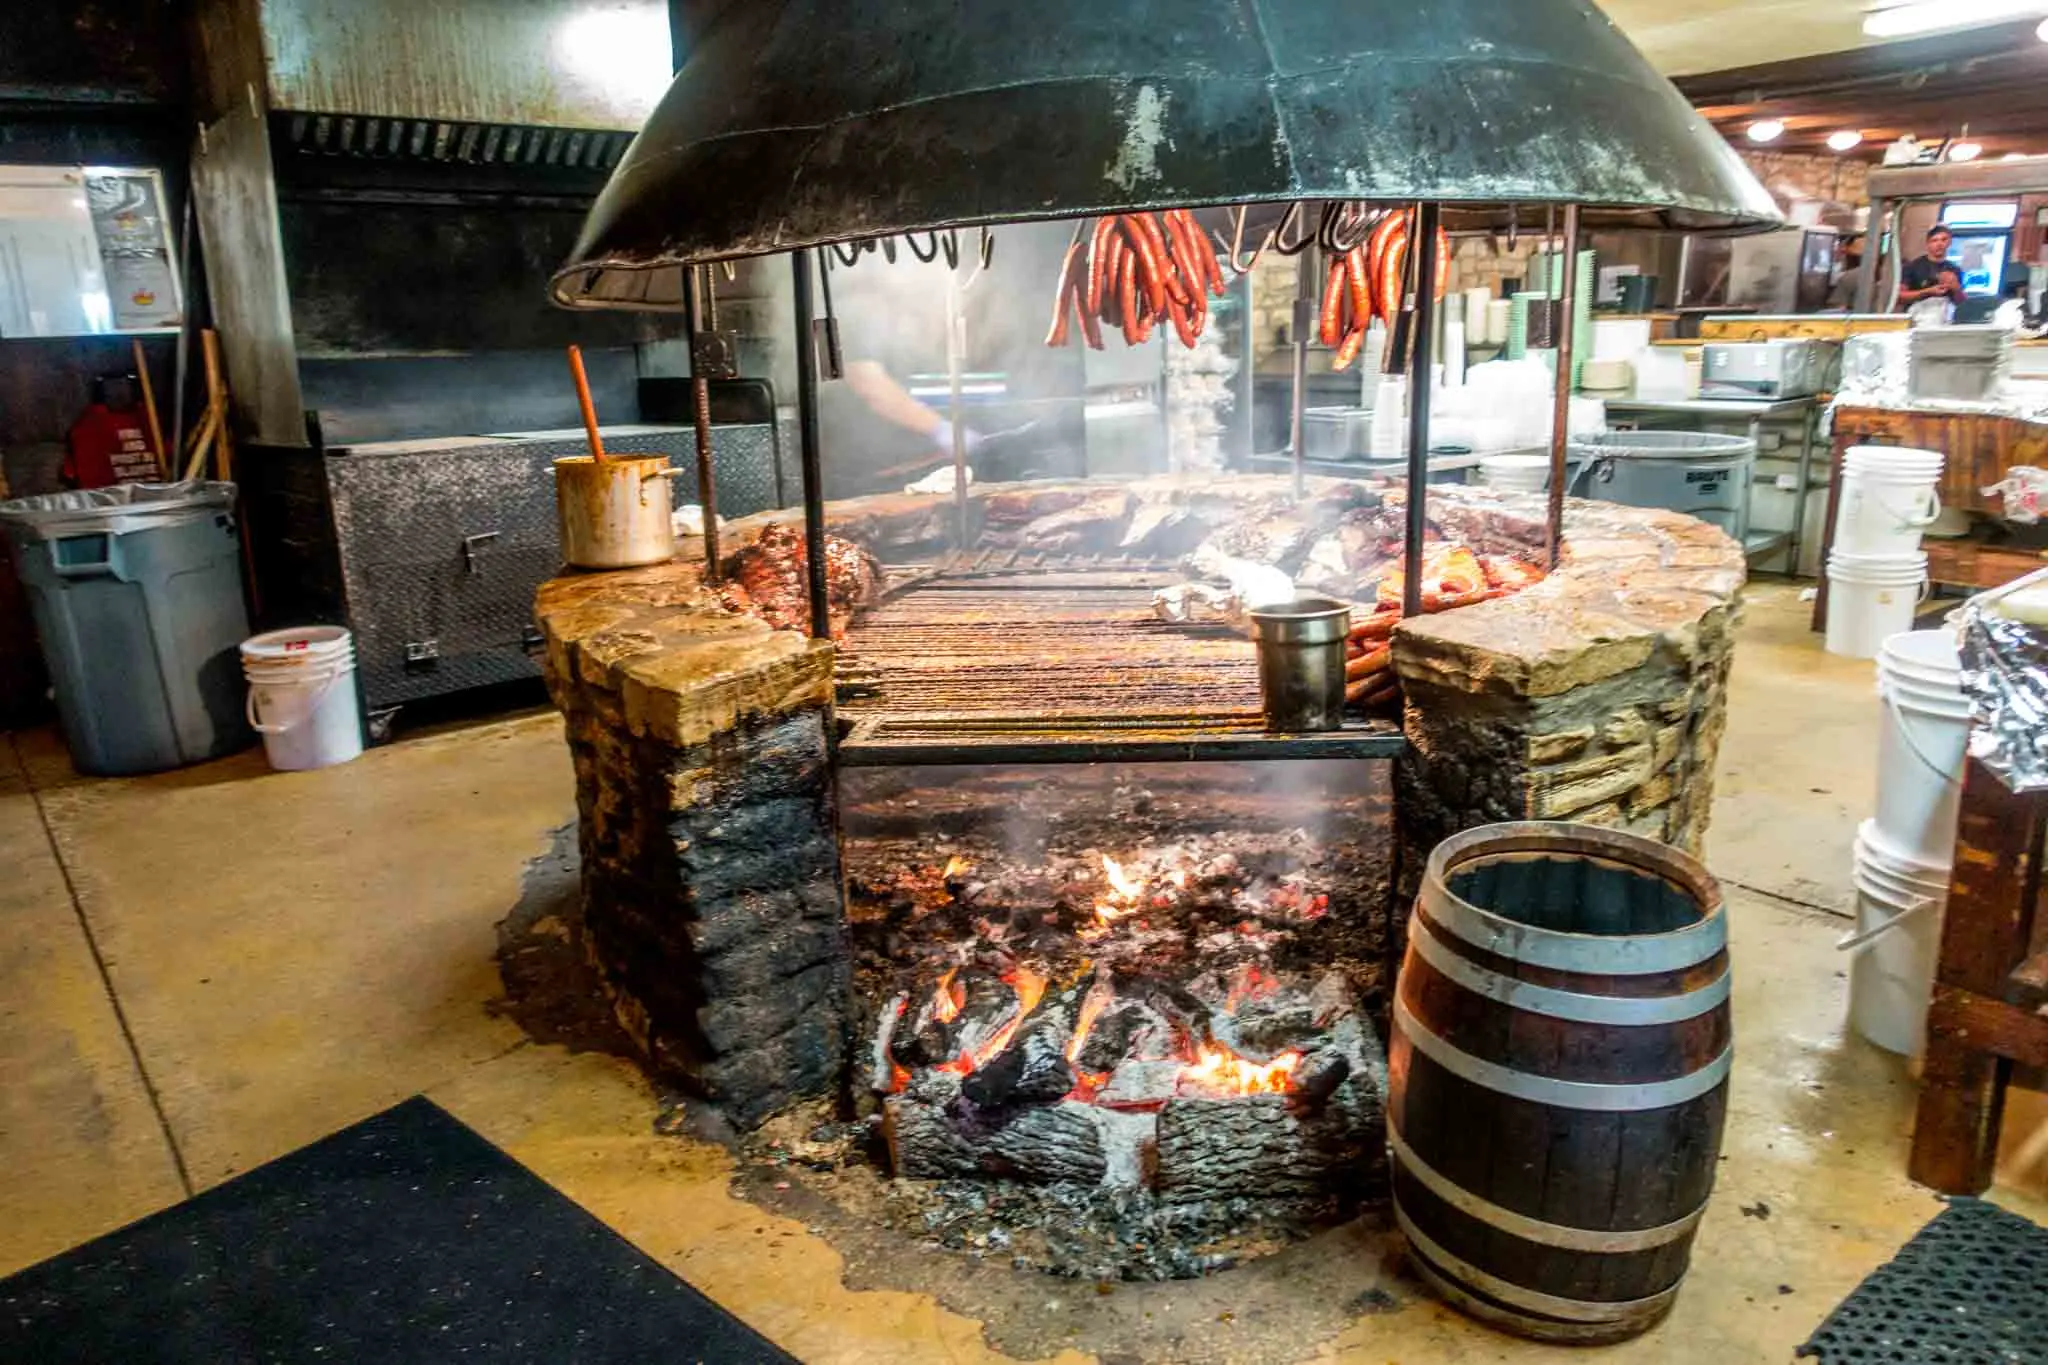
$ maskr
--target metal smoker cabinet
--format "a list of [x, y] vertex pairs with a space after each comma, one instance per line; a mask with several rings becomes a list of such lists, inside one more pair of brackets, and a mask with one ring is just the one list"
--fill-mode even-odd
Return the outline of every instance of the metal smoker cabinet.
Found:
[[[541, 432], [532, 436], [460, 438], [299, 451], [264, 450], [245, 462], [266, 622], [320, 621], [348, 625], [355, 637], [359, 687], [373, 734], [405, 703], [538, 676], [531, 608], [536, 588], [561, 568], [552, 465], [557, 458], [586, 452], [584, 439]], [[713, 450], [724, 517], [741, 516], [780, 505], [775, 433], [768, 425], [714, 427]], [[620, 454], [666, 454], [685, 473], [674, 481], [679, 504], [696, 497], [694, 438], [686, 429], [625, 428], [605, 432], [607, 450]]]

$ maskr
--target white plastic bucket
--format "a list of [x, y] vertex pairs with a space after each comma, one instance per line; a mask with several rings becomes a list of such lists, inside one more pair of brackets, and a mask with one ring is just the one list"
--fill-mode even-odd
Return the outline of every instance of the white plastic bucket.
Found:
[[1827, 568], [1829, 585], [1826, 648], [1830, 654], [1863, 659], [1875, 658], [1887, 637], [1911, 631], [1916, 610], [1928, 591], [1927, 555], [1856, 555], [1838, 552], [1829, 557]]
[[360, 755], [363, 747], [358, 708], [352, 639], [346, 628], [314, 625], [257, 635], [241, 645], [243, 668], [249, 687], [245, 710], [250, 727], [262, 735], [269, 765], [278, 772], [311, 770], [346, 762]]
[[1892, 846], [1922, 863], [1942, 866], [1951, 858], [1956, 835], [1961, 787], [1971, 723], [1971, 707], [1961, 688], [1959, 654], [1952, 634], [1939, 630], [1899, 634], [1884, 641], [1878, 660], [1878, 690], [1886, 705], [1880, 736], [1876, 827]]
[[1838, 942], [1838, 948], [1855, 954], [1850, 973], [1850, 1023], [1857, 1033], [1877, 1046], [1901, 1055], [1916, 1055], [1924, 1045], [1925, 1023], [1938, 957], [1942, 911], [1947, 895], [1948, 872], [1897, 855], [1867, 822], [1857, 839], [1854, 878], [1857, 894], [1858, 932]]
[[1925, 531], [1939, 519], [1942, 509], [1938, 493], [1939, 470], [1921, 478], [1844, 469], [1833, 545], [1840, 552], [1862, 555], [1910, 554], [1918, 551]]

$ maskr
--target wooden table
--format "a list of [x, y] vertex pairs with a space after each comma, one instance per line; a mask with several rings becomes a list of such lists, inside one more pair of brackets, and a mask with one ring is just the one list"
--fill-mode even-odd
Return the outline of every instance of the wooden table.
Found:
[[[1836, 409], [1820, 584], [1812, 620], [1814, 631], [1825, 630], [1828, 593], [1825, 559], [1833, 547], [1845, 452], [1858, 445], [1891, 445], [1939, 451], [1947, 457], [1940, 494], [1943, 506], [1992, 515], [2002, 513], [2002, 503], [1981, 490], [2002, 482], [2009, 467], [2048, 464], [2048, 425], [1986, 414], [1841, 406]], [[1936, 583], [1979, 589], [1999, 586], [2043, 565], [2038, 557], [1968, 542], [1946, 542], [1930, 539], [1923, 543], [1930, 557], [1930, 575]]]
[[1972, 758], [1966, 769], [1957, 844], [1928, 1028], [1928, 1038], [1909, 1169], [1913, 1180], [1950, 1195], [1978, 1195], [1992, 1184], [2005, 1094], [2014, 1064], [2048, 1068], [2048, 953], [2034, 937], [2040, 896], [2044, 828], [2048, 830], [2048, 793], [2015, 794], [1988, 768]]

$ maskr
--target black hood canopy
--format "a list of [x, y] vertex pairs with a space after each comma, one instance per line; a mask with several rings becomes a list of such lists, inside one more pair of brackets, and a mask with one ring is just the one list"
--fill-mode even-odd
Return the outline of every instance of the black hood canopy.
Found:
[[1540, 225], [1542, 204], [1580, 204], [1589, 225], [1741, 230], [1779, 223], [1775, 203], [1731, 148], [1589, 0], [946, 0], [737, 0], [706, 18], [671, 89], [612, 175], [552, 293], [565, 307], [668, 308], [681, 304], [680, 267], [882, 235], [1132, 210], [1305, 200], [1439, 201], [1453, 226]]

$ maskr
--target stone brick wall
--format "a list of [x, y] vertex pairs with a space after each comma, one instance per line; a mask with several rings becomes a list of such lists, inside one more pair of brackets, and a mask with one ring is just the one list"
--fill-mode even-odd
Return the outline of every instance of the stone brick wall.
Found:
[[[1402, 766], [1397, 809], [1410, 874], [1441, 838], [1478, 824], [1519, 820], [1572, 820], [1636, 832], [1699, 855], [1708, 821], [1714, 769], [1725, 724], [1727, 682], [1744, 564], [1740, 548], [1718, 529], [1685, 515], [1574, 501], [1568, 505], [1566, 570], [1517, 598], [1411, 623], [1396, 634], [1395, 663], [1404, 687], [1411, 754]], [[1542, 507], [1533, 495], [1474, 495], [1450, 515], [1463, 537], [1485, 551], [1528, 554], [1542, 536]]]
[[615, 1013], [657, 1072], [718, 1103], [731, 1121], [746, 1128], [800, 1099], [833, 1094], [844, 1081], [849, 974], [828, 737], [831, 649], [724, 614], [696, 583], [696, 567], [674, 564], [640, 572], [559, 578], [543, 586], [536, 611], [548, 644], [545, 671], [552, 698], [563, 713], [578, 782], [583, 888], [582, 944], [612, 990]]

